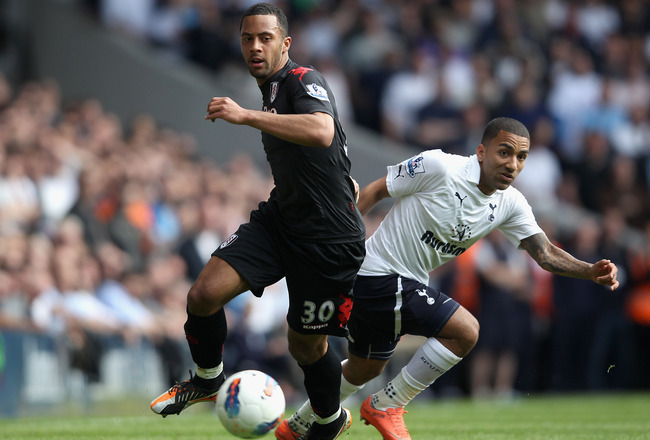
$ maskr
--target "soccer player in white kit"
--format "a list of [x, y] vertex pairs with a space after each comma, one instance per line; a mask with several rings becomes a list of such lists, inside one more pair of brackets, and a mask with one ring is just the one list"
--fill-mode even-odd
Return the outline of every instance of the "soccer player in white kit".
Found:
[[[405, 405], [469, 353], [478, 340], [479, 325], [475, 317], [454, 300], [428, 285], [430, 271], [459, 255], [495, 228], [502, 232], [514, 245], [527, 251], [542, 268], [557, 275], [587, 279], [615, 290], [618, 286], [617, 268], [611, 261], [603, 259], [593, 264], [579, 260], [552, 244], [537, 223], [530, 206], [523, 195], [511, 185], [524, 166], [530, 147], [530, 136], [524, 124], [509, 118], [496, 118], [488, 123], [475, 155], [469, 157], [447, 154], [440, 150], [429, 150], [389, 168], [387, 175], [371, 183], [361, 191], [358, 206], [362, 214], [366, 214], [377, 202], [388, 197], [397, 197], [396, 201], [377, 230], [366, 242], [366, 258], [358, 274], [354, 292], [354, 303], [349, 324], [349, 358], [343, 362], [341, 402], [363, 387], [365, 383], [381, 374], [402, 335], [410, 334], [428, 337], [407, 364], [383, 389], [367, 398], [361, 406], [361, 418], [378, 429], [384, 439], [398, 440], [411, 439], [402, 417]], [[282, 440], [297, 439], [310, 423], [311, 411], [308, 403], [278, 427], [276, 437]]]

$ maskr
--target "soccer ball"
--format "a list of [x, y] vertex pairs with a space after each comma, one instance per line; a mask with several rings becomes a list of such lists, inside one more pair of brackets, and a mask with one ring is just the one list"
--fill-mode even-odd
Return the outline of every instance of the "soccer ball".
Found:
[[265, 373], [255, 370], [245, 370], [228, 377], [220, 389], [216, 402], [216, 409], [218, 417], [226, 429], [235, 436], [242, 438], [256, 438], [264, 435], [275, 428], [281, 422], [285, 409], [285, 400], [283, 392], [276, 380]]

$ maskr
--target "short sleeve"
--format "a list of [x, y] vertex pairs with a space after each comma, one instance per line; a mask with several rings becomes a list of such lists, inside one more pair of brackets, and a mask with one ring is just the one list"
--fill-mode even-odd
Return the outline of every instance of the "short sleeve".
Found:
[[300, 114], [305, 114], [319, 112], [327, 113], [334, 116], [332, 101], [332, 93], [324, 77], [318, 72], [312, 68], [308, 67], [299, 67], [290, 71], [290, 82], [293, 92], [293, 104], [295, 113]]
[[451, 158], [451, 155], [446, 154], [439, 150], [427, 150], [404, 161], [395, 165], [388, 166], [386, 180], [388, 192], [393, 197], [398, 197], [419, 192], [426, 191], [434, 185], [436, 185], [444, 179], [447, 169], [446, 160]]
[[511, 212], [507, 220], [499, 226], [499, 229], [509, 241], [519, 248], [521, 240], [543, 232], [536, 220], [532, 209], [524, 196], [518, 191], [512, 188], [512, 195], [509, 200]]

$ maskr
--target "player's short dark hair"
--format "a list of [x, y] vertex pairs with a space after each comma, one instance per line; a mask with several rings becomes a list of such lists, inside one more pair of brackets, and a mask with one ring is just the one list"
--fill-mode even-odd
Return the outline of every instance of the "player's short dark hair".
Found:
[[249, 7], [243, 14], [240, 21], [240, 32], [245, 17], [257, 15], [272, 15], [276, 17], [278, 26], [280, 28], [283, 38], [287, 37], [289, 33], [288, 19], [282, 10], [276, 6], [268, 3], [258, 3]]
[[487, 145], [490, 141], [496, 137], [501, 130], [519, 136], [524, 137], [530, 140], [530, 135], [528, 130], [523, 123], [515, 119], [506, 117], [498, 117], [490, 121], [485, 128], [481, 142], [483, 145]]

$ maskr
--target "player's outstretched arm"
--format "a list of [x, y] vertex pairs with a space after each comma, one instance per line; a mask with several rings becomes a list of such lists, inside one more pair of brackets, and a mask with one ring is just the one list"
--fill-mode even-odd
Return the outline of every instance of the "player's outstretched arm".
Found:
[[357, 205], [361, 214], [364, 215], [368, 213], [378, 202], [385, 198], [390, 197], [386, 183], [386, 176], [380, 178], [369, 184], [360, 191]]
[[232, 124], [249, 126], [260, 130], [287, 141], [302, 145], [324, 148], [328, 148], [334, 139], [335, 131], [334, 120], [331, 115], [321, 112], [298, 114], [280, 114], [258, 110], [247, 109], [240, 106], [229, 97], [213, 97], [207, 106], [207, 115], [203, 118], [213, 122], [217, 119], [221, 119]]
[[609, 287], [613, 292], [619, 285], [617, 278], [618, 269], [615, 264], [608, 260], [604, 259], [592, 264], [585, 262], [574, 257], [570, 254], [554, 245], [550, 242], [545, 234], [541, 233], [527, 238], [521, 241], [521, 245], [537, 263], [542, 268], [557, 275], [591, 280], [596, 283]]

